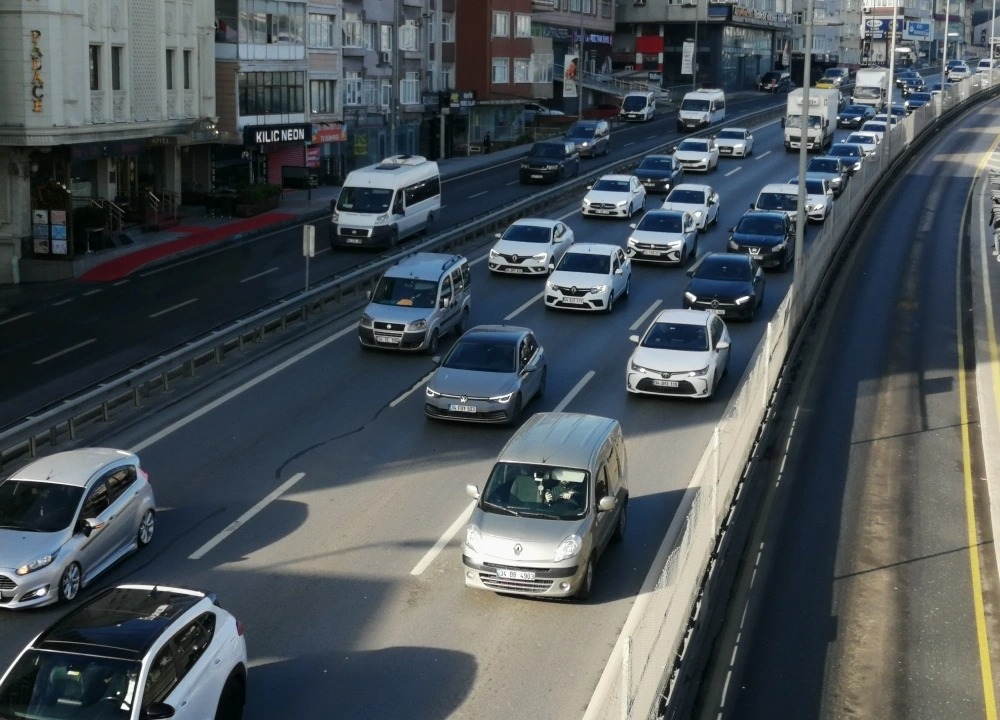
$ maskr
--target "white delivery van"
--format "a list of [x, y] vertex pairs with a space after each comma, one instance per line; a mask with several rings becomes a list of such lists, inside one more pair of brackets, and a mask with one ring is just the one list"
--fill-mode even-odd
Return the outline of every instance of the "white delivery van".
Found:
[[398, 155], [387, 158], [380, 163], [353, 171], [347, 176], [331, 217], [330, 236], [331, 247], [391, 247], [404, 238], [423, 231], [431, 224], [441, 208], [441, 182], [437, 163], [420, 156]]
[[703, 89], [686, 93], [682, 100], [678, 114], [677, 127], [678, 131], [693, 130], [705, 127], [724, 120], [726, 116], [726, 103], [724, 91], [720, 89]]
[[634, 121], [644, 121], [652, 119], [654, 116], [656, 108], [655, 96], [653, 92], [646, 92], [639, 91], [628, 93], [623, 99], [620, 114], [621, 120]]

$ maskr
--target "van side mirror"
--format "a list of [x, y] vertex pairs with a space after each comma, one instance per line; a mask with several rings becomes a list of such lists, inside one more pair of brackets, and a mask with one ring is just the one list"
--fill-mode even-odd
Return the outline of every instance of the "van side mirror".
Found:
[[450, 306], [451, 302], [451, 298], [447, 297], [442, 297], [440, 300], [440, 307], [443, 308], [447, 308]]
[[372, 292], [370, 289], [366, 291], [366, 295], [368, 300], [371, 300], [372, 296]]
[[598, 510], [601, 512], [605, 512], [613, 510], [616, 506], [616, 499], [611, 496], [605, 496], [600, 499], [598, 506]]
[[465, 486], [466, 494], [477, 500], [481, 497], [477, 486], [473, 484], [468, 484]]

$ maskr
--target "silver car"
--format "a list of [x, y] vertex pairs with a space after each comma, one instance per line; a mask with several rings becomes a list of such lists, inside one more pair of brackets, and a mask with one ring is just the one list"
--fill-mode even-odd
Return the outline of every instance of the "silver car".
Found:
[[0, 483], [0, 608], [12, 609], [42, 605], [76, 598], [81, 589], [123, 557], [152, 540], [155, 522], [155, 499], [146, 473], [141, 469], [138, 457], [126, 451], [104, 448], [89, 448], [58, 453], [34, 461]]
[[433, 358], [439, 366], [430, 379], [425, 390], [425, 413], [429, 418], [490, 423], [518, 423], [523, 409], [533, 397], [543, 394], [547, 377], [547, 363], [544, 351], [530, 329], [513, 326], [485, 325], [472, 328], [459, 338], [444, 359]]

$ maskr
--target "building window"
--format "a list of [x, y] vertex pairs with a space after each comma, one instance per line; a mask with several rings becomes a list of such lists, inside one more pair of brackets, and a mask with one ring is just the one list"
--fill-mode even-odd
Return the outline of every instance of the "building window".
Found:
[[312, 48], [317, 48], [330, 49], [334, 48], [335, 29], [334, 16], [325, 14], [310, 13], [308, 16], [308, 46]]
[[508, 58], [493, 58], [492, 63], [492, 83], [497, 84], [504, 84], [509, 83], [509, 63]]
[[577, 13], [581, 12], [582, 0], [570, 0], [569, 10], [572, 12], [577, 12]]
[[793, 25], [803, 25], [803, 20], [804, 14], [802, 11], [793, 12]]
[[266, 5], [259, 1], [256, 8], [240, 10], [240, 21], [239, 37], [241, 41], [256, 44], [270, 44], [275, 43], [303, 45], [305, 40], [305, 31], [304, 27], [306, 20], [305, 5], [297, 5], [290, 3], [267, 3], [267, 8], [284, 10], [278, 13], [260, 12]]
[[122, 89], [122, 61], [124, 48], [121, 46], [112, 46], [111, 51], [112, 90], [119, 91]]
[[343, 17], [342, 28], [342, 45], [346, 48], [359, 48], [363, 47], [362, 40], [363, 27], [359, 13], [345, 13]]
[[518, 38], [531, 38], [531, 15], [518, 13], [516, 16], [516, 26], [515, 31]]
[[359, 73], [355, 71], [346, 71], [343, 82], [344, 88], [344, 105], [357, 106], [362, 104], [362, 80]]
[[526, 83], [530, 82], [530, 60], [525, 58], [514, 58], [514, 83]]
[[442, 89], [447, 89], [454, 88], [454, 68], [449, 68], [447, 69], [442, 69], [439, 76], [440, 78], [440, 84]]
[[328, 114], [335, 113], [336, 83], [334, 80], [315, 80], [310, 82], [310, 109], [313, 114]]
[[101, 45], [89, 45], [89, 66], [90, 88], [93, 92], [100, 89], [100, 63]]
[[393, 25], [383, 24], [380, 27], [380, 38], [379, 49], [383, 52], [391, 52], [393, 49], [392, 34], [393, 36]]
[[601, 0], [601, 16], [604, 18], [608, 18], [612, 17], [612, 4], [611, 0]]
[[376, 27], [374, 23], [366, 23], [363, 28], [363, 48], [367, 50], [376, 50]]
[[253, 115], [284, 114], [304, 113], [305, 72], [240, 72], [239, 77], [239, 111], [242, 116]]
[[400, 84], [400, 95], [401, 103], [412, 105], [419, 104], [419, 96], [420, 92], [419, 83], [419, 72], [407, 72], [405, 77]]
[[454, 33], [453, 18], [449, 17], [442, 18], [441, 29], [441, 38], [442, 42], [454, 42]]
[[365, 79], [363, 85], [363, 104], [370, 107], [373, 107], [379, 104], [379, 85], [377, 81], [373, 79]]
[[401, 50], [410, 51], [416, 51], [420, 49], [419, 42], [419, 29], [413, 21], [408, 21], [399, 28], [399, 46]]
[[183, 50], [183, 86], [185, 90], [189, 90], [192, 88], [191, 77], [191, 63], [192, 51], [188, 50]]
[[510, 14], [506, 12], [500, 12], [494, 11], [492, 17], [493, 18], [492, 33], [493, 37], [510, 37]]
[[383, 107], [389, 107], [391, 102], [391, 92], [392, 90], [390, 81], [382, 81], [380, 87], [380, 105]]
[[166, 90], [174, 90], [174, 59], [175, 51], [172, 49], [167, 49], [166, 52], [165, 64], [166, 74]]
[[530, 81], [534, 83], [551, 83], [553, 80], [553, 68], [554, 58], [553, 54], [532, 54], [530, 62]]

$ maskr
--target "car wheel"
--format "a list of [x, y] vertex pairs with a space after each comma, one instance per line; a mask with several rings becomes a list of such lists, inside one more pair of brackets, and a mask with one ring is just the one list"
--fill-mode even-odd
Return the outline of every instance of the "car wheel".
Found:
[[543, 396], [545, 392], [547, 384], [547, 367], [543, 367], [541, 371], [541, 377], [538, 388], [535, 394], [539, 397]]
[[437, 329], [434, 329], [431, 334], [428, 343], [426, 350], [428, 354], [433, 355], [437, 353], [439, 345], [439, 333]]
[[508, 419], [508, 424], [512, 426], [516, 425], [519, 423], [523, 407], [522, 404], [522, 398], [519, 392], [515, 397], [512, 409]]
[[678, 264], [679, 266], [683, 266], [687, 263], [689, 256], [686, 245], [683, 244], [680, 257]]
[[612, 539], [614, 542], [619, 543], [624, 540], [627, 521], [627, 501], [623, 504], [619, 518]]
[[393, 229], [390, 234], [389, 239], [389, 247], [395, 247], [398, 243], [399, 238], [397, 229]]
[[786, 251], [786, 253], [784, 256], [780, 265], [780, 272], [784, 273], [788, 270], [789, 264], [789, 256]]
[[59, 581], [58, 596], [61, 601], [72, 601], [77, 597], [82, 586], [82, 570], [78, 562], [72, 562], [64, 571]]
[[614, 301], [615, 300], [613, 291], [609, 293], [608, 299], [605, 310], [606, 313], [609, 314], [613, 311]]
[[646, 204], [645, 196], [642, 201], [641, 205], [639, 209], [640, 212], [645, 212]]
[[594, 561], [592, 556], [587, 562], [584, 578], [581, 585], [577, 591], [575, 596], [577, 600], [585, 601], [589, 599], [591, 595], [593, 586], [594, 566]]
[[245, 683], [235, 670], [228, 678], [220, 696], [214, 720], [242, 720], [245, 703]]
[[141, 520], [137, 533], [137, 543], [139, 547], [144, 547], [151, 542], [155, 528], [155, 511], [149, 508], [144, 514]]
[[462, 336], [468, 328], [469, 314], [469, 308], [463, 308], [460, 318], [455, 327], [455, 333], [456, 337]]

